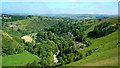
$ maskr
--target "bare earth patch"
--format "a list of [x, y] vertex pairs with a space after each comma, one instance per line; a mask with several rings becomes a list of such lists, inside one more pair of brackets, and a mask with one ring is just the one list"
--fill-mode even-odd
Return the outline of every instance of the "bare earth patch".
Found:
[[29, 36], [24, 36], [20, 38], [25, 40], [25, 42], [32, 42], [32, 38]]

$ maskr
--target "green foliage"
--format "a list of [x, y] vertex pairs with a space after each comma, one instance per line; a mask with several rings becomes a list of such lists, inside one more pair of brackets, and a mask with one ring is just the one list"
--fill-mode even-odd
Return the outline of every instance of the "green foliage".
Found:
[[3, 23], [8, 22], [10, 22], [20, 20], [26, 19], [26, 16], [20, 15], [12, 15], [2, 14], [2, 21]]
[[66, 65], [67, 66], [109, 66], [107, 65], [112, 66], [118, 66], [118, 61], [117, 63], [119, 55], [118, 54], [118, 44], [117, 46], [118, 40], [118, 32], [116, 32], [118, 31], [114, 32], [106, 36], [100, 38], [92, 39], [91, 40], [92, 44], [87, 48], [81, 51], [81, 53], [85, 53], [84, 52], [86, 53], [82, 55], [88, 54], [86, 55], [89, 56], [80, 60]]
[[27, 42], [24, 44], [26, 45], [25, 49], [30, 52], [33, 52], [33, 46], [35, 46], [31, 43]]
[[83, 41], [84, 37], [84, 31], [85, 31], [84, 27], [82, 23], [76, 23], [78, 24], [74, 23], [76, 24], [68, 23], [59, 23], [55, 25], [48, 29], [48, 31], [50, 31], [54, 33], [59, 35], [59, 36], [63, 35], [62, 36], [70, 35], [68, 36], [73, 37], [74, 36], [76, 41]]
[[34, 17], [31, 15], [26, 16], [29, 18], [30, 18]]
[[69, 46], [72, 46], [76, 43], [73, 41], [69, 41], [68, 44], [69, 42]]
[[3, 54], [1, 55], [9, 55], [21, 53], [25, 50], [24, 49], [21, 44], [18, 43], [20, 42], [18, 42], [12, 37], [8, 34], [4, 32], [3, 31], [2, 40], [2, 52]]
[[59, 57], [59, 61], [63, 66], [65, 63], [62, 57]]
[[100, 24], [96, 26], [95, 26], [94, 30], [88, 33], [88, 37], [97, 38], [102, 37], [116, 31], [117, 29], [117, 27], [115, 26], [110, 26], [111, 23], [109, 22], [105, 22]]
[[[4, 16], [5, 23], [3, 23], [3, 48], [2, 46], [3, 51], [3, 55], [11, 55], [21, 53], [25, 51], [27, 51], [33, 54], [38, 56], [40, 59], [37, 60], [39, 61], [33, 61], [30, 63], [26, 63], [26, 66], [54, 66], [52, 65], [56, 66], [56, 62], [55, 64], [54, 61], [54, 55], [58, 55], [56, 56], [58, 59], [58, 63], [57, 65], [63, 65], [77, 61], [88, 57], [95, 53], [95, 52], [100, 50], [104, 45], [102, 45], [104, 42], [97, 41], [98, 43], [98, 44], [90, 39], [88, 41], [88, 37], [90, 37], [97, 38], [105, 36], [117, 30], [117, 28], [118, 28], [116, 24], [113, 20], [110, 23], [107, 19], [98, 19], [86, 20], [80, 21], [62, 18], [43, 17], [39, 16], [37, 17], [29, 15], [28, 14], [27, 19], [21, 20], [13, 18], [17, 21], [11, 22], [6, 21], [5, 17]], [[21, 37], [28, 34], [33, 38], [33, 42], [26, 42], [23, 40], [21, 40]], [[17, 27], [9, 27], [14, 25]], [[87, 38], [86, 36], [88, 32], [88, 36]], [[92, 47], [91, 45], [97, 45]], [[101, 46], [97, 46], [100, 45], [101, 44]], [[110, 48], [113, 46], [109, 47]], [[35, 34], [37, 35], [34, 35]], [[106, 48], [107, 50], [107, 47]], [[83, 49], [80, 49], [81, 48]]]

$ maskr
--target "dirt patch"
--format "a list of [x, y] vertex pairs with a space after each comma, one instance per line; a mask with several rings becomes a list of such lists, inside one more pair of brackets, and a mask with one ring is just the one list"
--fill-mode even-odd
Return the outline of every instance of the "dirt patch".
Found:
[[20, 38], [25, 40], [25, 42], [32, 42], [32, 38], [29, 36], [24, 36]]

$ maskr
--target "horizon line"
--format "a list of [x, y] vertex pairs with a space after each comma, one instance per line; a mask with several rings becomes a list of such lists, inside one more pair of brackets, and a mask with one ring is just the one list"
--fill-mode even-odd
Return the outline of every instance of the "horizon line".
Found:
[[102, 13], [104, 14], [99, 13], [101, 14], [97, 13], [99, 14], [95, 13], [71, 13], [67, 14], [69, 13], [64, 13], [52, 14], [30, 14], [18, 13], [0, 13], [3, 14], [16, 15], [63, 15], [61, 14], [68, 15], [75, 15], [73, 14], [77, 15], [82, 14], [80, 15], [84, 14], [82, 15], [86, 14], [97, 15], [119, 15], [117, 14], [106, 14]]

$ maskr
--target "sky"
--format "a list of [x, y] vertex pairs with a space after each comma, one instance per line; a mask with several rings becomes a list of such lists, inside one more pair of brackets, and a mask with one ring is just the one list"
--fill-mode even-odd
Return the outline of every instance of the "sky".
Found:
[[2, 0], [2, 2], [119, 2], [119, 0]]
[[57, 2], [55, 1], [49, 2], [51, 1], [42, 1], [42, 0], [38, 2], [35, 2], [38, 0], [34, 1], [29, 1], [31, 0], [24, 2], [20, 1], [20, 2], [17, 0], [16, 1], [12, 0], [10, 1], [4, 0], [2, 3], [2, 13], [11, 14], [29, 14], [33, 15], [34, 14], [39, 14], [37, 15], [42, 14], [117, 14], [118, 12], [118, 2], [98, 2], [100, 1], [96, 2], [84, 2], [77, 0], [70, 0], [62, 1], [58, 2], [59, 0]]

